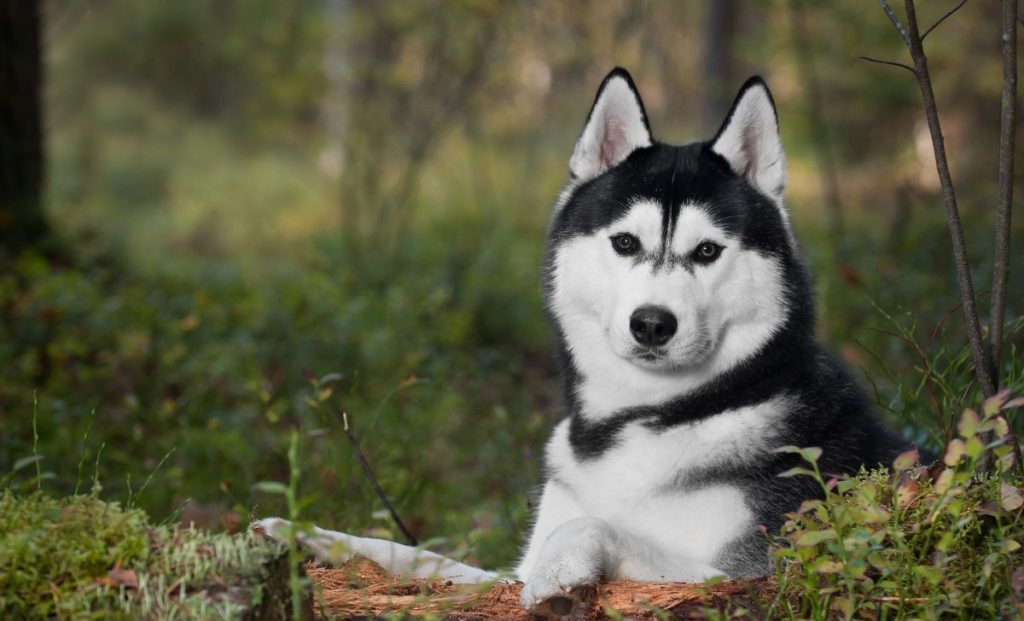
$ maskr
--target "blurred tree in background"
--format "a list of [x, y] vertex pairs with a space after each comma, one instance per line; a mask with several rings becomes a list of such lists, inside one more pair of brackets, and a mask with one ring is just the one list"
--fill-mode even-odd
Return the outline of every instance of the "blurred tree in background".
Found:
[[43, 142], [41, 117], [42, 65], [40, 6], [35, 2], [19, 2], [15, 0], [5, 0], [0, 7], [0, 258], [6, 253], [13, 254], [40, 241], [46, 230], [42, 211], [43, 169]]
[[[51, 226], [75, 251], [65, 265], [25, 252], [0, 270], [0, 473], [31, 452], [33, 392], [38, 396], [40, 451], [57, 490], [73, 489], [77, 463], [98, 457], [106, 495], [123, 497], [177, 446], [139, 502], [156, 515], [210, 522], [280, 508], [251, 490], [254, 481], [285, 478], [287, 430], [301, 428], [308, 517], [342, 529], [383, 534], [389, 526], [337, 427], [336, 404], [347, 408], [378, 476], [418, 535], [448, 535], [448, 546], [491, 566], [510, 562], [527, 519], [529, 491], [540, 481], [539, 452], [560, 405], [538, 281], [546, 220], [598, 82], [615, 64], [630, 68], [644, 96], [656, 137], [674, 143], [711, 137], [743, 79], [763, 73], [776, 97], [789, 163], [788, 205], [817, 279], [821, 332], [849, 363], [862, 369], [882, 412], [909, 437], [935, 445], [950, 428], [945, 417], [973, 394], [962, 328], [949, 318], [958, 301], [931, 150], [912, 79], [905, 72], [860, 61], [860, 55], [899, 59], [905, 52], [880, 10], [859, 0], [741, 2], [569, 2], [278, 0], [101, 0], [4, 2], [5, 11], [42, 9], [45, 212]], [[989, 273], [1000, 85], [998, 9], [993, 3], [969, 3], [928, 40], [929, 57], [978, 282]], [[1019, 297], [1011, 295], [1005, 376], [1014, 390], [1024, 388]], [[5, 137], [3, 177], [30, 182], [42, 160], [16, 157]], [[921, 5], [921, 23], [931, 23], [953, 3]], [[2, 66], [16, 40], [4, 31]], [[1021, 244], [1016, 245], [1011, 266], [1021, 268]]]

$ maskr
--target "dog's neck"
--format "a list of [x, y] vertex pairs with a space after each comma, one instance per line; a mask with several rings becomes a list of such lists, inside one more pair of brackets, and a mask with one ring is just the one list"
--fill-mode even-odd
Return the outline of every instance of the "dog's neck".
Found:
[[619, 431], [629, 423], [639, 422], [651, 429], [665, 429], [706, 419], [720, 413], [754, 405], [782, 397], [805, 380], [817, 346], [814, 340], [788, 324], [775, 334], [755, 354], [724, 371], [676, 379], [675, 392], [666, 387], [666, 395], [648, 394], [646, 400], [614, 409], [587, 410], [587, 402], [581, 397], [599, 394], [622, 396], [621, 381], [609, 381], [603, 384], [591, 384], [601, 390], [590, 390], [586, 378], [571, 379], [572, 369], [566, 371], [568, 409], [571, 417], [569, 431], [570, 443], [578, 459], [596, 458], [615, 443]]

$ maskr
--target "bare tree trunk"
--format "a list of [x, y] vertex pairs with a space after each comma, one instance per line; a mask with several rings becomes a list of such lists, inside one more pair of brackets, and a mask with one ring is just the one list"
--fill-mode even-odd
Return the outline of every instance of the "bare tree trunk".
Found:
[[706, 5], [703, 60], [703, 77], [702, 86], [704, 94], [701, 112], [701, 121], [705, 129], [712, 132], [716, 130], [724, 112], [730, 106], [735, 70], [735, 56], [733, 52], [733, 45], [737, 23], [736, 0], [707, 0]]
[[941, 126], [922, 40], [943, 20], [954, 12], [948, 13], [922, 35], [919, 29], [913, 0], [905, 0], [907, 24], [903, 25], [890, 7], [887, 0], [877, 0], [907, 45], [913, 62], [913, 67], [891, 62], [885, 63], [904, 67], [914, 73], [922, 98], [922, 102], [932, 142], [937, 171], [940, 181], [952, 243], [964, 315], [973, 363], [982, 392], [986, 398], [996, 394], [996, 384], [992, 376], [988, 345], [983, 340], [962, 223], [957, 204], [955, 191], [947, 160]]
[[1002, 30], [1003, 83], [1001, 103], [1001, 125], [998, 182], [999, 187], [996, 222], [995, 255], [990, 312], [990, 330], [992, 377], [997, 389], [999, 384], [1001, 348], [1003, 335], [1009, 268], [1009, 255], [1014, 173], [1017, 90], [1017, 39], [1018, 9], [1016, 0], [1002, 0]]
[[23, 249], [39, 243], [46, 235], [47, 229], [42, 210], [42, 196], [44, 165], [41, 110], [41, 86], [42, 82], [40, 1], [32, 0], [0, 0], [0, 253], [14, 254]]

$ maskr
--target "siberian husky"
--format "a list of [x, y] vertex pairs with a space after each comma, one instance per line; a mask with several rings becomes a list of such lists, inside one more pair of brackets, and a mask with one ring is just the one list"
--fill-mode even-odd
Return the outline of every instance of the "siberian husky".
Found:
[[[546, 446], [546, 478], [533, 531], [514, 573], [523, 582], [522, 605], [535, 610], [566, 610], [566, 602], [601, 579], [652, 581], [703, 581], [713, 576], [750, 577], [769, 572], [766, 532], [777, 532], [786, 513], [821, 492], [809, 477], [781, 478], [776, 475], [801, 463], [798, 456], [776, 450], [787, 445], [823, 448], [819, 464], [825, 473], [853, 473], [861, 467], [887, 463], [909, 447], [872, 415], [867, 397], [845, 368], [816, 342], [811, 287], [783, 200], [786, 166], [773, 99], [765, 83], [757, 76], [744, 83], [717, 134], [711, 140], [676, 147], [654, 140], [640, 96], [629, 73], [618, 67], [603, 80], [569, 163], [570, 180], [556, 202], [550, 224], [543, 273], [545, 302], [559, 344], [567, 414], [555, 428]], [[438, 576], [461, 582], [492, 580], [499, 576], [420, 549], [318, 529], [299, 536], [318, 556], [336, 561], [361, 553], [393, 572], [415, 577]], [[255, 524], [272, 536], [285, 537], [288, 523], [273, 517]]]

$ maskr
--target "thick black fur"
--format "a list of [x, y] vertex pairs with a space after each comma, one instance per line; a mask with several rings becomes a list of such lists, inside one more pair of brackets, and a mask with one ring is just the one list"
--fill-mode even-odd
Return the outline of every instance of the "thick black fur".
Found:
[[[757, 354], [696, 391], [658, 406], [629, 408], [597, 423], [585, 420], [573, 389], [579, 376], [553, 313], [549, 313], [558, 338], [570, 423], [570, 442], [577, 460], [597, 459], [616, 445], [621, 429], [635, 423], [659, 430], [690, 423], [733, 409], [753, 405], [784, 395], [794, 405], [782, 424], [780, 445], [823, 448], [820, 469], [827, 474], [852, 474], [861, 468], [887, 464], [910, 447], [874, 415], [865, 392], [845, 368], [815, 340], [813, 297], [808, 273], [798, 252], [790, 245], [782, 216], [774, 204], [731, 168], [727, 161], [712, 150], [713, 141], [677, 146], [660, 143], [633, 151], [621, 164], [575, 187], [551, 222], [545, 264], [545, 293], [550, 300], [554, 253], [558, 244], [572, 237], [589, 234], [623, 215], [636, 196], [661, 201], [665, 222], [674, 222], [681, 204], [695, 201], [709, 206], [711, 217], [750, 250], [775, 257], [783, 266], [789, 315], [781, 329]], [[757, 521], [777, 533], [786, 512], [795, 510], [804, 499], [820, 496], [821, 491], [809, 477], [779, 478], [777, 474], [802, 463], [798, 455], [772, 452], [759, 463], [731, 464], [725, 454], [720, 464], [683, 475], [675, 483], [682, 491], [725, 482], [742, 488]], [[765, 574], [769, 563], [762, 535], [753, 531], [725, 549], [718, 565], [732, 577]], [[617, 68], [604, 82], [619, 74], [634, 84], [623, 70]], [[743, 90], [763, 83], [756, 77], [745, 84]]]

